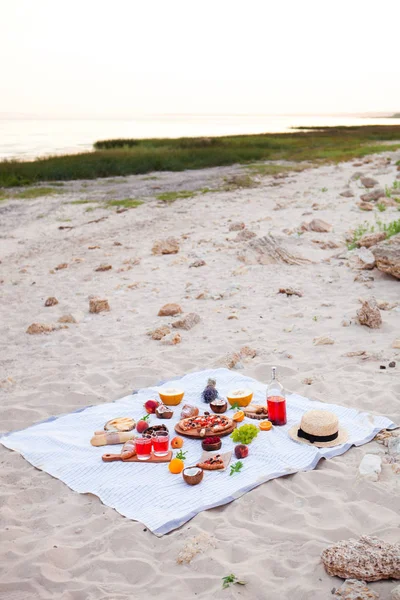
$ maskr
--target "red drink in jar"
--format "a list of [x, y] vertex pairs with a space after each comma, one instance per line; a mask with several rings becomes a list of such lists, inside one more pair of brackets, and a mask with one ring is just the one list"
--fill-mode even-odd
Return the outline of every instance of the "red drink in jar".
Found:
[[135, 444], [136, 452], [138, 460], [147, 460], [151, 457], [152, 445], [152, 437], [143, 437], [141, 438], [135, 438]]
[[284, 397], [278, 396], [271, 396], [267, 398], [268, 412], [268, 418], [272, 424], [278, 426], [285, 425], [287, 421], [286, 410], [286, 402]]
[[154, 454], [156, 456], [167, 456], [169, 449], [169, 437], [168, 432], [162, 431], [156, 434], [152, 439]]

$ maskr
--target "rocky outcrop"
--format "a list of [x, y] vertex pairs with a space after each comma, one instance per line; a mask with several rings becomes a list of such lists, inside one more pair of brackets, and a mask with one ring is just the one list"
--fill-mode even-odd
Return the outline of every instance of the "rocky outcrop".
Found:
[[380, 188], [371, 192], [364, 194], [360, 196], [360, 199], [365, 202], [373, 202], [377, 201], [381, 198], [385, 198], [385, 190], [384, 190]]
[[245, 223], [243, 222], [234, 222], [229, 225], [229, 230], [230, 232], [235, 231], [240, 231], [244, 229], [245, 229]]
[[356, 249], [349, 252], [349, 263], [351, 267], [363, 270], [369, 270], [374, 268], [375, 264], [375, 258], [373, 254], [370, 250], [365, 247], [361, 247]]
[[332, 229], [332, 225], [326, 222], [321, 219], [314, 219], [308, 223], [303, 223], [300, 228], [304, 231], [310, 231], [322, 233], [330, 232]]
[[108, 311], [110, 311], [110, 307], [107, 299], [93, 298], [92, 297], [89, 301], [89, 312], [92, 313], [98, 313]]
[[365, 581], [377, 581], [383, 579], [400, 579], [400, 544], [391, 544], [373, 537], [363, 536], [358, 540], [351, 539], [337, 542], [323, 551], [321, 556], [323, 564], [328, 574], [332, 576], [337, 576], [345, 579], [350, 578]]
[[365, 581], [361, 581], [354, 579], [346, 579], [340, 588], [335, 591], [332, 597], [333, 599], [350, 600], [378, 600], [382, 597], [378, 593], [368, 588]]
[[192, 328], [200, 322], [200, 316], [196, 313], [189, 313], [180, 319], [172, 323], [172, 327], [179, 329], [188, 330], [192, 329]]
[[375, 298], [372, 297], [371, 299], [363, 301], [361, 308], [357, 311], [357, 315], [359, 323], [373, 329], [381, 327], [382, 321], [381, 314], [376, 302]]
[[372, 188], [376, 186], [379, 182], [376, 180], [370, 177], [363, 177], [363, 175], [360, 179], [360, 181], [365, 188]]
[[375, 245], [386, 239], [387, 235], [386, 232], [376, 232], [378, 233], [366, 234], [364, 235], [358, 240], [357, 245], [360, 247], [370, 248], [370, 247]]
[[163, 306], [159, 309], [158, 316], [175, 316], [182, 313], [182, 309], [180, 305], [175, 303], [168, 303]]
[[277, 239], [270, 234], [267, 234], [266, 236], [250, 241], [245, 250], [238, 255], [239, 260], [247, 264], [260, 264], [285, 263], [293, 265], [302, 265], [309, 264], [313, 262], [300, 256], [293, 255], [282, 246], [280, 244]]
[[376, 267], [380, 270], [400, 280], [400, 233], [399, 233], [389, 239], [378, 244], [372, 247], [372, 251], [375, 257], [376, 263]]
[[57, 298], [53, 297], [48, 297], [45, 302], [45, 307], [49, 307], [54, 306], [58, 304], [58, 302]]
[[156, 255], [174, 254], [178, 253], [180, 248], [179, 243], [177, 239], [173, 237], [168, 237], [167, 239], [158, 241], [155, 242], [152, 248], [152, 253]]

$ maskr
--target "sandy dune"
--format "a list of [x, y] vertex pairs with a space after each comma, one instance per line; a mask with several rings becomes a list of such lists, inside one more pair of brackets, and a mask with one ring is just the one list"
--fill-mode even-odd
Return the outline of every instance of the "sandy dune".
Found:
[[[400, 351], [391, 346], [400, 335], [400, 282], [374, 269], [372, 282], [354, 282], [357, 272], [348, 266], [344, 234], [365, 221], [392, 221], [400, 215], [395, 207], [382, 212], [362, 212], [355, 203], [365, 190], [353, 174], [359, 171], [378, 180], [380, 186], [391, 185], [397, 174], [395, 164], [400, 152], [392, 152], [390, 165], [380, 155], [357, 167], [349, 163], [306, 170], [281, 179], [264, 177], [256, 188], [202, 194], [167, 206], [149, 198], [141, 207], [119, 213], [101, 207], [86, 213], [87, 205], [70, 204], [87, 193], [79, 182], [65, 187], [64, 193], [54, 197], [3, 202], [0, 206], [0, 330], [2, 431], [19, 429], [50, 416], [118, 398], [136, 389], [186, 372], [225, 364], [225, 355], [249, 344], [258, 354], [239, 363], [246, 374], [267, 382], [272, 364], [278, 366], [280, 378], [287, 388], [309, 397], [383, 414], [400, 424]], [[377, 483], [358, 480], [357, 468], [365, 452], [384, 452], [376, 441], [319, 465], [315, 471], [288, 476], [265, 484], [231, 504], [200, 514], [179, 530], [158, 539], [138, 523], [129, 521], [91, 496], [75, 494], [62, 483], [33, 468], [21, 456], [2, 448], [0, 597], [9, 600], [121, 600], [154, 596], [164, 600], [225, 598], [322, 600], [331, 597], [330, 591], [342, 581], [328, 576], [320, 562], [321, 550], [334, 541], [369, 533], [394, 543], [400, 536], [400, 480], [386, 464]], [[314, 262], [303, 266], [247, 264], [237, 258], [247, 247], [248, 241], [235, 241], [238, 232], [229, 232], [229, 224], [241, 220], [258, 238], [272, 231], [290, 252]], [[146, 332], [172, 320], [156, 314], [166, 302], [178, 302], [185, 313], [198, 312], [202, 321], [190, 331], [181, 331], [182, 343], [172, 346], [150, 339]], [[375, 330], [359, 325], [355, 319], [361, 298], [373, 297], [399, 306], [382, 312], [383, 326]], [[138, 197], [144, 178], [137, 176], [107, 184], [101, 181], [89, 184], [95, 198], [104, 198], [106, 184], [120, 197]], [[46, 335], [27, 335], [26, 330], [31, 323], [55, 324], [65, 314], [72, 314], [77, 322]], [[154, 242], [172, 235], [181, 242], [178, 255], [154, 256], [151, 251]], [[163, 180], [172, 189], [193, 189], [185, 173], [154, 174], [162, 191]], [[333, 226], [330, 233], [294, 233], [301, 223], [319, 217]], [[90, 295], [109, 299], [110, 312], [88, 314]], [[221, 577], [233, 573], [249, 582], [223, 591]], [[378, 582], [369, 586], [388, 600], [395, 582]], [[200, 550], [189, 565], [176, 563], [195, 543]], [[302, 291], [302, 297], [277, 294], [280, 287], [292, 287]], [[335, 344], [315, 346], [313, 338], [331, 335]], [[339, 248], [322, 250], [315, 240], [336, 242]], [[207, 186], [226, 172], [217, 169], [207, 175]], [[343, 356], [354, 350], [366, 350], [369, 358]], [[348, 199], [339, 195], [348, 183], [356, 196]], [[43, 306], [48, 296], [55, 296], [60, 303], [51, 307]], [[206, 266], [189, 268], [195, 260], [204, 259]], [[113, 267], [106, 272], [95, 271], [102, 263]], [[393, 360], [397, 361], [396, 368], [379, 369]], [[196, 189], [205, 186], [196, 173]], [[85, 223], [107, 216], [99, 223]]]

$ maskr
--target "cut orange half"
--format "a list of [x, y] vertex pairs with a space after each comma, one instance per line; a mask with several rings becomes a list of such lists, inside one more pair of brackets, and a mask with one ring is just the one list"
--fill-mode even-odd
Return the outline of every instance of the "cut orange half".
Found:
[[245, 413], [242, 411], [238, 411], [233, 415], [232, 420], [236, 422], [240, 422], [243, 421], [245, 417]]
[[260, 430], [265, 431], [271, 430], [272, 428], [272, 424], [271, 422], [267, 420], [264, 420], [260, 422], [259, 425]]

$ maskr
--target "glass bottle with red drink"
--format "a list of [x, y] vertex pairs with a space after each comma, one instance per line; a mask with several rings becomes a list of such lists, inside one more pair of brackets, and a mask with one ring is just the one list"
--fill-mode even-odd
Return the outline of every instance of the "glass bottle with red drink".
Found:
[[267, 396], [268, 418], [274, 426], [280, 426], [285, 425], [287, 421], [286, 410], [286, 402], [284, 389], [277, 379], [276, 374], [276, 367], [272, 367], [272, 379], [267, 388]]

